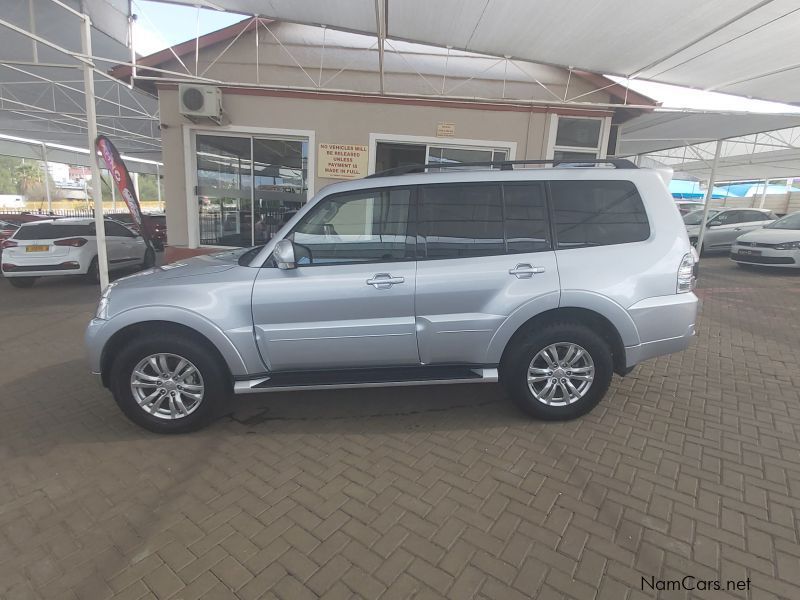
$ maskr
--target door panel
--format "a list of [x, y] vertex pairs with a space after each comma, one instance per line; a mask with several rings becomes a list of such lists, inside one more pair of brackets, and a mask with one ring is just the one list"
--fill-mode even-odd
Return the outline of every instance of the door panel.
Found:
[[[483, 364], [490, 341], [498, 329], [514, 310], [538, 297], [558, 291], [559, 285], [555, 253], [548, 251], [522, 254], [490, 256], [478, 258], [424, 261], [418, 263], [416, 308], [417, 331], [420, 359], [424, 364], [447, 363], [464, 363]], [[526, 273], [519, 273], [521, 278], [508, 272], [525, 263], [539, 272], [525, 278]]]
[[[363, 265], [359, 264], [302, 267], [292, 270], [262, 268], [253, 288], [253, 314], [257, 343], [269, 370], [299, 370], [341, 367], [410, 365], [419, 363], [414, 324], [415, 261]], [[403, 283], [370, 285], [365, 282], [382, 273], [403, 279]]]
[[559, 291], [558, 274], [547, 221], [544, 187], [538, 183], [519, 184], [480, 184], [425, 186], [419, 190], [419, 230], [423, 259], [418, 263], [416, 309], [417, 333], [420, 357], [423, 363], [464, 363], [483, 364], [492, 338], [504, 321], [519, 307], [539, 297]]
[[287, 237], [294, 243], [297, 269], [263, 268], [255, 282], [252, 302], [256, 339], [265, 362], [270, 370], [303, 370], [346, 367], [419, 365], [414, 318], [414, 297], [416, 269], [413, 218], [412, 191], [408, 188], [383, 188], [327, 196], [302, 218]]

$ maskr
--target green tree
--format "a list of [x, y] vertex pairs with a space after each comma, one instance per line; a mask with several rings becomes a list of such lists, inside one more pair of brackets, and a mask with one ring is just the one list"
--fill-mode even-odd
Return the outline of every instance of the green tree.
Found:
[[27, 196], [33, 196], [39, 189], [40, 185], [43, 181], [43, 176], [42, 171], [36, 163], [21, 163], [15, 168], [14, 173], [17, 185], [17, 190], [19, 194]]
[[0, 194], [17, 194], [17, 189], [16, 180], [14, 174], [14, 169], [19, 165], [20, 160], [16, 158], [7, 156], [0, 156]]

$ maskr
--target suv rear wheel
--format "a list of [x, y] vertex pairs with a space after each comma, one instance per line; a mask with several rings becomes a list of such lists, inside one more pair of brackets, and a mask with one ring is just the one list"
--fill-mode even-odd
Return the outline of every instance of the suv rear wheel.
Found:
[[557, 322], [521, 337], [509, 349], [502, 366], [502, 380], [515, 403], [530, 415], [543, 420], [566, 420], [575, 418], [592, 410], [604, 396], [610, 384], [613, 372], [613, 363], [611, 350], [603, 338], [581, 323]]
[[187, 337], [158, 334], [135, 339], [124, 347], [113, 362], [110, 378], [110, 388], [118, 405], [130, 420], [151, 431], [158, 433], [181, 433], [195, 430], [207, 424], [213, 415], [215, 405], [229, 395], [227, 383], [229, 379], [225, 371], [219, 364], [219, 359], [203, 345]]

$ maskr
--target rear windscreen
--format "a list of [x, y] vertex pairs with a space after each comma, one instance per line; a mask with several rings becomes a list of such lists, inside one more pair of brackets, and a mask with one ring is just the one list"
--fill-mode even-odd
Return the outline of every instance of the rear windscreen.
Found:
[[26, 225], [19, 228], [13, 238], [19, 240], [31, 240], [54, 239], [92, 235], [90, 225], [78, 224], [66, 224], [38, 223], [31, 225]]

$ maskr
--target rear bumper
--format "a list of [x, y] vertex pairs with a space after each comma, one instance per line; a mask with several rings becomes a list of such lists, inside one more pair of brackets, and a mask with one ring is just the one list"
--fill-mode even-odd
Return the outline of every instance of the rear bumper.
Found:
[[658, 356], [682, 351], [689, 346], [695, 334], [695, 325], [699, 302], [695, 293], [683, 293], [645, 299], [631, 306], [628, 311], [635, 323], [639, 334], [640, 343], [634, 346], [626, 347], [626, 366], [631, 367], [641, 362]]
[[644, 343], [630, 347], [626, 347], [626, 367], [631, 368], [643, 361], [663, 355], [670, 354], [682, 351], [688, 348], [696, 334], [695, 325], [691, 324], [687, 329], [684, 334], [678, 337], [663, 339]]

